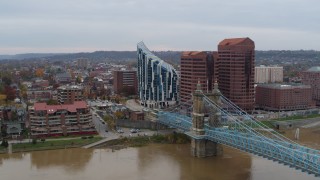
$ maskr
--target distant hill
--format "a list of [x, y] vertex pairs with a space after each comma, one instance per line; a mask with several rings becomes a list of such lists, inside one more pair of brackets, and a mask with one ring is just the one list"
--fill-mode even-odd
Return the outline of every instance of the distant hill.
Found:
[[[132, 60], [137, 58], [137, 52], [135, 51], [95, 51], [97, 52], [87, 53], [80, 53], [61, 55], [57, 55], [49, 57], [48, 58], [48, 59], [61, 60], [73, 60], [79, 58], [87, 58], [93, 60]], [[180, 58], [181, 52], [175, 51], [156, 51], [158, 52], [153, 52], [155, 55], [165, 60], [174, 60], [178, 61]]]
[[0, 60], [9, 59], [13, 59], [18, 60], [34, 58], [41, 58], [57, 55], [61, 55], [65, 53], [25, 53], [27, 54], [23, 54], [9, 55], [0, 55]]
[[[78, 58], [87, 58], [91, 61], [111, 61], [115, 62], [124, 61], [132, 61], [136, 60], [137, 56], [136, 51], [95, 51], [97, 52], [79, 53], [58, 53], [60, 54], [52, 53], [31, 53], [27, 54], [7, 55], [0, 55], [0, 60], [7, 59], [23, 60], [24, 59], [32, 60], [43, 59], [59, 61], [63, 61], [74, 60]], [[288, 51], [290, 50], [276, 50], [264, 51], [256, 50], [256, 59], [257, 65], [262, 64], [270, 65], [274, 64], [303, 63], [311, 63], [312, 65], [320, 63], [320, 51], [306, 50]], [[155, 51], [154, 54], [164, 60], [170, 63], [175, 64], [180, 64], [181, 51]]]
[[284, 50], [272, 50], [268, 51], [256, 51], [256, 56], [257, 60], [276, 59], [280, 60], [283, 59], [290, 60], [288, 59], [295, 60], [302, 60], [309, 59], [320, 60], [320, 51], [308, 50], [298, 50], [294, 51]]
[[77, 53], [60, 55], [56, 55], [48, 57], [46, 57], [50, 60], [74, 60], [78, 58], [87, 58], [91, 60], [122, 60], [135, 59], [137, 55], [136, 56], [136, 51], [94, 51], [96, 52], [81, 53]]

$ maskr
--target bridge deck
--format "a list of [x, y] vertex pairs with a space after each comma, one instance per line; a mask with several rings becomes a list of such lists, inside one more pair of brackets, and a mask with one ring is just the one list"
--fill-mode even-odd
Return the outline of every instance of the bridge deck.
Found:
[[[204, 139], [216, 142], [234, 148], [266, 158], [296, 169], [318, 176], [320, 175], [320, 154], [318, 150], [309, 148], [290, 142], [284, 140], [279, 137], [279, 139], [272, 138], [263, 135], [252, 129], [247, 131], [242, 131], [246, 126], [237, 129], [231, 126], [229, 128], [228, 126], [216, 128], [210, 127], [207, 124], [205, 130], [205, 135], [199, 136], [192, 133], [192, 122], [190, 117], [183, 115], [165, 112], [159, 112], [158, 121], [163, 124], [179, 129], [192, 138], [197, 139]], [[269, 129], [261, 129], [269, 133], [274, 133]]]

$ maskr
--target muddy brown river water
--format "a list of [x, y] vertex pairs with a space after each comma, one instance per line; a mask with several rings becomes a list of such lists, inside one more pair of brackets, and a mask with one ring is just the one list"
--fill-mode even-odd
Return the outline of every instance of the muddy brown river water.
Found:
[[[138, 148], [128, 148], [114, 151], [110, 149], [70, 149], [30, 152], [24, 153], [4, 154], [0, 155], [0, 180], [108, 180], [183, 180], [205, 180], [209, 179], [224, 180], [274, 180], [278, 179], [283, 180], [313, 180], [320, 179], [266, 159], [229, 148], [224, 147], [224, 153], [222, 157], [198, 158], [190, 157], [190, 145], [151, 144], [147, 146]], [[308, 130], [300, 129], [300, 141], [306, 144], [318, 147], [320, 140], [320, 130], [316, 129], [310, 129]], [[294, 136], [294, 130], [285, 132], [289, 136]]]

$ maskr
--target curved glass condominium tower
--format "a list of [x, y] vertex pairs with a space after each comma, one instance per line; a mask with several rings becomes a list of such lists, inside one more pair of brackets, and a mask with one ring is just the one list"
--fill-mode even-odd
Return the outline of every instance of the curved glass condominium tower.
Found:
[[155, 55], [147, 48], [143, 42], [137, 43], [138, 67], [138, 90], [141, 104], [147, 107], [152, 108], [164, 108], [177, 103], [178, 101], [178, 75], [176, 71], [173, 66], [165, 62]]

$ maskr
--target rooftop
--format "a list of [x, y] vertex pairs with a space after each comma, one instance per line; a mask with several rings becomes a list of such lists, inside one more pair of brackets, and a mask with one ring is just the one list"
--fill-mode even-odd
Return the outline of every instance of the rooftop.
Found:
[[67, 88], [68, 90], [75, 89], [82, 89], [82, 86], [74, 85], [66, 85], [58, 87], [58, 89], [66, 90]]
[[257, 87], [263, 87], [275, 89], [292, 89], [301, 88], [299, 89], [306, 88], [312, 88], [308, 85], [298, 84], [294, 84], [294, 83], [292, 84], [258, 84]]
[[317, 66], [313, 67], [307, 70], [307, 72], [320, 72], [320, 66]]
[[164, 67], [165, 68], [169, 71], [171, 70], [175, 72], [176, 72], [175, 68], [171, 65], [161, 59], [153, 54], [146, 46], [143, 41], [142, 43], [142, 41], [137, 44], [137, 47], [143, 51], [143, 52], [148, 58], [149, 60], [151, 57], [151, 61], [158, 61], [160, 66]]
[[203, 53], [203, 51], [184, 51], [186, 52], [182, 52], [182, 56], [193, 56], [202, 55]]
[[278, 65], [269, 66], [262, 65], [258, 66], [255, 66], [255, 68], [277, 68], [282, 69], [280, 68], [284, 69], [283, 68], [282, 66], [276, 66]]
[[68, 104], [56, 105], [48, 105], [45, 103], [35, 103], [34, 106], [34, 110], [37, 111], [47, 111], [48, 114], [51, 114], [57, 111], [58, 110], [66, 110], [70, 112], [76, 112], [78, 108], [79, 109], [87, 108], [87, 103], [84, 101], [76, 101], [72, 104]]
[[220, 47], [220, 45], [225, 46], [234, 45], [238, 45], [246, 41], [247, 40], [249, 40], [253, 42], [250, 38], [246, 37], [247, 38], [237, 38], [225, 39], [220, 42], [219, 45]]
[[71, 78], [71, 77], [70, 73], [66, 72], [64, 73], [62, 73], [56, 74], [57, 79], [58, 78], [63, 78], [68, 77], [66, 78]]

